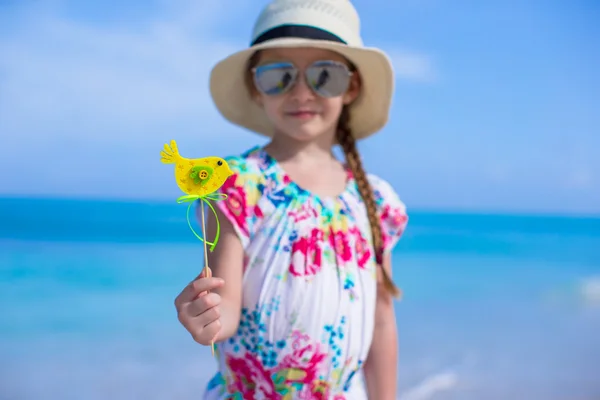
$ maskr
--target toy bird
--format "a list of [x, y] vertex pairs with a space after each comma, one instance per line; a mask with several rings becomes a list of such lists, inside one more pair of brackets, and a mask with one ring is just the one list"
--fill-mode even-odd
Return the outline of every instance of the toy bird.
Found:
[[[180, 155], [176, 143], [173, 139], [169, 144], [164, 144], [164, 150], [160, 152], [162, 164], [175, 164], [175, 177], [178, 187], [187, 195], [181, 196], [177, 199], [178, 203], [188, 202], [187, 217], [188, 225], [196, 237], [204, 242], [204, 253], [206, 273], [205, 277], [211, 277], [212, 273], [208, 265], [207, 244], [211, 244], [210, 251], [214, 250], [220, 234], [220, 226], [217, 213], [209, 200], [217, 200], [226, 198], [225, 194], [215, 193], [233, 173], [225, 159], [218, 157], [209, 157], [194, 159], [185, 158]], [[199, 236], [192, 227], [190, 220], [190, 209], [195, 200], [200, 200], [206, 203], [211, 209], [215, 216], [216, 222], [216, 234], [213, 242], [207, 242], [206, 237], [204, 206], [201, 207], [203, 237]], [[214, 343], [211, 343], [211, 349], [214, 356]]]
[[168, 164], [175, 164], [175, 176], [177, 184], [182, 191], [189, 195], [203, 197], [205, 197], [219, 189], [225, 182], [227, 178], [233, 174], [228, 164], [223, 158], [217, 157], [208, 157], [196, 159], [190, 159], [182, 157], [179, 153], [176, 142], [173, 139], [169, 145], [165, 144], [164, 149], [161, 153], [161, 162]]

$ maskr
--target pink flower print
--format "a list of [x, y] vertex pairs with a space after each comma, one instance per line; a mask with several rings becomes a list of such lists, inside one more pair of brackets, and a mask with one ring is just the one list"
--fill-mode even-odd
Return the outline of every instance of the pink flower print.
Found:
[[311, 389], [311, 399], [320, 400], [329, 400], [330, 396], [330, 385], [326, 381], [319, 380], [312, 382]]
[[364, 269], [369, 260], [371, 256], [371, 250], [369, 242], [364, 238], [360, 230], [357, 226], [350, 229], [350, 234], [354, 235], [355, 239], [355, 245], [357, 261], [359, 268]]
[[247, 202], [246, 195], [243, 187], [236, 185], [236, 181], [237, 175], [233, 175], [225, 181], [221, 189], [224, 194], [227, 194], [227, 198], [224, 201], [226, 205], [226, 210], [223, 210], [232, 217], [239, 228], [247, 235], [250, 233], [247, 225], [247, 210], [246, 206]]
[[302, 370], [303, 372], [302, 376], [298, 376], [294, 381], [308, 385], [313, 383], [317, 378], [319, 370], [328, 354], [316, 351], [311, 354], [303, 354], [309, 349], [309, 345], [301, 349], [301, 351], [295, 351], [290, 355], [285, 356], [280, 363], [278, 369], [285, 370], [291, 369], [296, 370]]
[[298, 211], [294, 210], [289, 212], [288, 214], [293, 220], [296, 223], [312, 218], [317, 217], [317, 212], [315, 209], [305, 202]]
[[392, 240], [392, 236], [399, 236], [403, 231], [408, 221], [408, 217], [404, 211], [400, 208], [396, 207], [392, 207], [389, 205], [385, 205], [382, 210], [381, 219], [383, 229], [382, 229], [384, 240], [384, 244], [387, 245]]
[[308, 237], [300, 237], [292, 244], [291, 251], [291, 261], [289, 271], [293, 276], [309, 276], [314, 275], [321, 269], [322, 263], [322, 246], [323, 232], [317, 228], [313, 228]]
[[310, 341], [310, 336], [309, 338], [308, 334], [303, 334], [301, 331], [297, 330], [293, 330], [291, 334], [291, 338], [293, 339], [292, 346], [294, 350], [298, 349], [305, 343]]
[[280, 398], [275, 389], [274, 383], [270, 376], [270, 372], [264, 368], [260, 360], [250, 353], [246, 353], [243, 357], [238, 358], [227, 355], [226, 362], [232, 373], [233, 379], [228, 385], [228, 391], [231, 393], [241, 393], [243, 400], [254, 400], [263, 399], [276, 400]]
[[286, 380], [287, 384], [297, 383], [302, 384], [300, 391], [297, 395], [301, 398], [320, 399], [324, 400], [329, 398], [329, 384], [318, 379], [319, 372], [323, 369], [323, 364], [327, 357], [327, 353], [320, 351], [318, 344], [310, 344], [307, 337], [295, 332], [295, 339], [292, 346], [293, 351], [282, 359], [278, 367], [279, 373], [290, 371], [297, 371], [294, 375], [290, 375]]
[[348, 235], [345, 232], [339, 231], [334, 232], [332, 231], [329, 236], [329, 241], [335, 253], [337, 261], [340, 266], [351, 260], [352, 256], [351, 248]]
[[319, 375], [326, 367], [327, 353], [321, 351], [318, 343], [312, 342], [309, 336], [298, 331], [294, 331], [291, 336], [292, 344], [292, 351], [282, 358], [280, 363], [273, 369], [266, 369], [256, 356], [249, 353], [242, 357], [237, 358], [229, 355], [226, 356], [226, 362], [232, 374], [232, 379], [228, 383], [228, 392], [249, 400], [266, 399], [270, 400], [294, 398], [310, 400], [326, 400], [332, 398], [336, 400], [345, 400], [344, 396], [340, 394], [334, 396], [331, 392], [331, 387], [329, 383], [319, 379]]
[[393, 207], [389, 206], [391, 205], [386, 205], [383, 209], [381, 216], [381, 221], [386, 222], [394, 228], [397, 229], [402, 229], [407, 222], [408, 218], [405, 212], [401, 208]]
[[256, 204], [253, 208], [253, 216], [256, 218], [260, 219], [264, 216], [261, 208], [257, 205]]

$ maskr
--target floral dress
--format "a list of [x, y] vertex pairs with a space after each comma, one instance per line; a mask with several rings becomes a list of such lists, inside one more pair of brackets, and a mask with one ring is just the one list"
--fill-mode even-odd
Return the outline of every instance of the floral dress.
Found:
[[[376, 266], [371, 244], [371, 235], [366, 210], [350, 171], [344, 192], [336, 197], [322, 198], [303, 189], [292, 181], [278, 163], [262, 148], [256, 147], [239, 156], [228, 159], [233, 175], [220, 190], [229, 197], [217, 204], [233, 225], [245, 249], [241, 321], [236, 334], [229, 339], [217, 344], [218, 371], [209, 383], [204, 396], [206, 400], [241, 399], [309, 399], [362, 400], [368, 398], [361, 371], [372, 342], [376, 296]], [[390, 251], [401, 235], [407, 223], [405, 207], [388, 183], [370, 174], [369, 179], [374, 189], [380, 214], [386, 252]]]

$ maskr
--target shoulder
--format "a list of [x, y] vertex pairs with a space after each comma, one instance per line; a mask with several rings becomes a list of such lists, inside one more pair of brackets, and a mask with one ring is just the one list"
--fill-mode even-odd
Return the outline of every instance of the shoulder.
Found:
[[227, 162], [233, 173], [224, 183], [218, 191], [226, 196], [224, 200], [217, 203], [217, 205], [226, 218], [230, 221], [242, 242], [243, 246], [247, 246], [254, 233], [255, 227], [258, 221], [262, 216], [262, 212], [258, 205], [261, 195], [261, 190], [264, 180], [259, 155], [259, 148], [255, 147], [240, 154], [223, 157]]
[[232, 202], [239, 202], [247, 206], [252, 206], [256, 204], [260, 201], [265, 184], [264, 165], [264, 161], [260, 147], [256, 146], [236, 155], [231, 155], [223, 157], [227, 162], [233, 174], [228, 178], [220, 189], [221, 192], [227, 195]]
[[255, 179], [262, 175], [261, 160], [259, 156], [260, 148], [257, 146], [236, 155], [231, 155], [224, 157], [233, 173], [236, 178]]
[[399, 195], [390, 183], [382, 177], [368, 173], [367, 177], [372, 188], [377, 206], [381, 208], [387, 208], [392, 207], [401, 210], [404, 214], [406, 211], [406, 207]]
[[397, 192], [389, 182], [382, 178], [372, 174], [368, 174], [367, 177], [372, 188], [379, 215], [384, 244], [384, 253], [390, 252], [403, 234], [406, 228], [408, 221], [408, 217], [405, 203], [401, 199]]
[[247, 150], [240, 154], [235, 155], [231, 155], [224, 157], [228, 164], [233, 174], [228, 179], [225, 183], [224, 189], [236, 188], [240, 191], [257, 196], [264, 184], [263, 160], [261, 156], [260, 147], [256, 146]]

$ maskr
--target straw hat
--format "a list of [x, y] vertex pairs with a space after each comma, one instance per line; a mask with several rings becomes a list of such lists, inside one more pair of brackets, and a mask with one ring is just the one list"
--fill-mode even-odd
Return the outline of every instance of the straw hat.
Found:
[[356, 139], [361, 139], [376, 133], [387, 123], [390, 109], [394, 83], [393, 67], [388, 57], [380, 49], [364, 47], [360, 33], [360, 19], [355, 9], [349, 0], [273, 0], [262, 11], [254, 25], [250, 47], [237, 52], [218, 62], [214, 67], [210, 76], [210, 92], [217, 109], [228, 121], [263, 135], [272, 136], [272, 126], [262, 109], [252, 99], [245, 83], [245, 76], [248, 60], [256, 50], [280, 47], [313, 47], [334, 51], [344, 56], [356, 66], [360, 73], [362, 85], [361, 94], [350, 107], [350, 127]]

